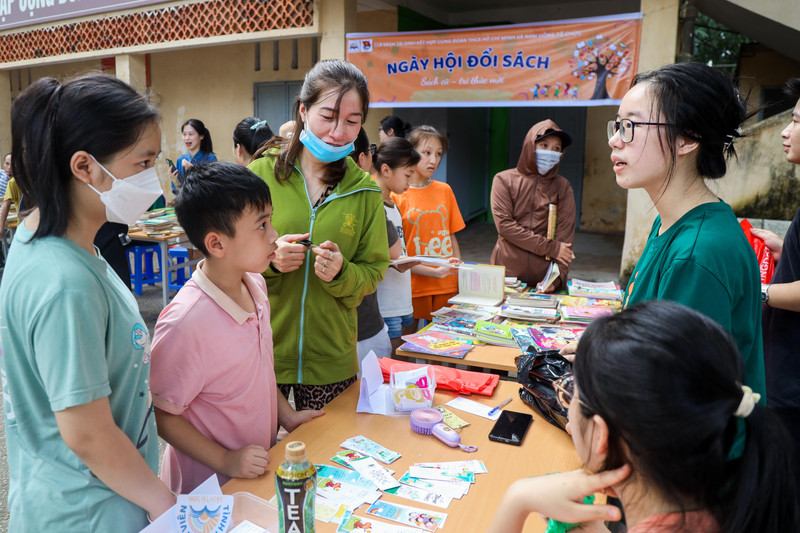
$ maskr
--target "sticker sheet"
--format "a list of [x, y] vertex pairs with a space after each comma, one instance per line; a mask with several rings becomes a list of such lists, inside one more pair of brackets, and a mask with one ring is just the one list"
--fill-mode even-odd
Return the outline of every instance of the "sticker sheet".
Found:
[[435, 531], [444, 525], [447, 517], [447, 513], [440, 513], [424, 509], [395, 504], [379, 500], [372, 505], [367, 509], [366, 513], [371, 516], [379, 517], [399, 523], [406, 526], [410, 526], [428, 531]]
[[390, 464], [394, 461], [401, 457], [400, 453], [388, 449], [378, 444], [363, 436], [357, 436], [348, 439], [341, 444], [342, 447], [372, 457], [377, 460], [386, 464]]

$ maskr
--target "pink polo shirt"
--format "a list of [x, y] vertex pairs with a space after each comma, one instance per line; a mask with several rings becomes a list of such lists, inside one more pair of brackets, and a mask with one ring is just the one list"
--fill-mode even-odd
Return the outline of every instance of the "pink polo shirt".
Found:
[[[266, 285], [262, 275], [248, 273], [243, 279], [253, 298], [256, 309], [255, 314], [245, 311], [211, 282], [203, 272], [201, 261], [191, 278], [159, 316], [153, 337], [150, 387], [152, 392], [154, 405], [169, 413], [181, 415], [201, 433], [231, 451], [253, 444], [269, 449], [276, 441], [278, 422], [276, 397], [278, 393], [273, 364], [273, 345]], [[188, 493], [215, 472], [168, 445], [162, 461], [161, 478], [175, 493]], [[218, 473], [221, 484], [230, 478]]]

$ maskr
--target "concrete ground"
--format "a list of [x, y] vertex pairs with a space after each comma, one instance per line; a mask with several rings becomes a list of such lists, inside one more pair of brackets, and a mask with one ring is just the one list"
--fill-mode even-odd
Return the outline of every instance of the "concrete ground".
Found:
[[[571, 266], [570, 277], [593, 281], [613, 280], [618, 282], [623, 240], [623, 234], [604, 234], [584, 232], [576, 232], [573, 246], [576, 256]], [[471, 262], [488, 263], [492, 249], [496, 241], [497, 234], [494, 224], [485, 222], [471, 222], [463, 231], [456, 234], [462, 252], [463, 260]], [[136, 297], [143, 317], [152, 336], [156, 320], [162, 308], [161, 286], [151, 285], [143, 287], [143, 294]], [[0, 532], [8, 530], [8, 516], [7, 499], [9, 475], [6, 454], [4, 429], [6, 425], [0, 424]]]

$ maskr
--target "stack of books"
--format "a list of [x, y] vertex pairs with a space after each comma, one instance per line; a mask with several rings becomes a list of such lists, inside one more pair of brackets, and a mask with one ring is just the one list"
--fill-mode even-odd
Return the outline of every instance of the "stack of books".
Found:
[[475, 328], [476, 338], [488, 344], [510, 347], [516, 347], [517, 343], [514, 339], [510, 326], [498, 324], [493, 322], [485, 321], [477, 321]]
[[506, 304], [516, 306], [526, 306], [540, 308], [550, 308], [555, 309], [559, 302], [560, 298], [558, 295], [550, 294], [542, 294], [531, 291], [513, 294], [509, 294], [506, 299]]
[[561, 309], [561, 323], [564, 325], [578, 325], [587, 326], [593, 319], [614, 314], [612, 309], [605, 307], [583, 306], [563, 306]]
[[474, 347], [467, 342], [453, 337], [441, 332], [429, 331], [422, 331], [417, 333], [401, 336], [405, 343], [398, 348], [401, 350], [411, 352], [429, 354], [461, 359]]
[[500, 316], [530, 322], [555, 322], [558, 318], [558, 313], [556, 309], [552, 308], [543, 308], [524, 306], [506, 305], [501, 308], [498, 314]]
[[609, 299], [622, 300], [622, 292], [619, 286], [612, 281], [600, 282], [592, 282], [576, 279], [572, 279], [567, 282], [569, 296], [575, 296], [602, 299]]

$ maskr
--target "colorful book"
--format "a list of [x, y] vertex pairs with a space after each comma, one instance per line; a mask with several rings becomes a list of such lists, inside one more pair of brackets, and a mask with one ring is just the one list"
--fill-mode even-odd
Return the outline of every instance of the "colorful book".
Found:
[[603, 307], [613, 309], [618, 309], [622, 307], [622, 302], [618, 300], [606, 299], [587, 297], [571, 296], [567, 295], [562, 298], [560, 304], [562, 306], [581, 307], [585, 306], [594, 307]]
[[587, 324], [598, 317], [614, 315], [614, 310], [606, 307], [578, 306], [562, 306], [560, 310], [562, 323], [572, 323]]
[[490, 344], [502, 346], [516, 347], [517, 345], [511, 332], [510, 326], [503, 325], [487, 321], [478, 321], [475, 327], [476, 337]]
[[523, 306], [505, 305], [498, 314], [504, 317], [535, 322], [547, 321], [554, 322], [557, 320], [558, 316], [556, 309], [548, 308], [550, 309]]
[[397, 349], [407, 352], [419, 353], [422, 354], [435, 355], [457, 359], [463, 359], [472, 348], [472, 346], [458, 351], [443, 353], [438, 353], [421, 347], [415, 344], [408, 342], [406, 342]]
[[558, 351], [570, 344], [576, 344], [585, 330], [585, 327], [567, 327], [555, 325], [534, 325], [527, 329], [532, 339], [532, 347], [535, 352], [543, 352]]
[[606, 299], [613, 299], [622, 300], [622, 292], [619, 287], [613, 281], [597, 282], [593, 282], [577, 279], [568, 280], [568, 293], [572, 296], [579, 296]]
[[401, 338], [405, 341], [416, 345], [435, 354], [440, 355], [472, 348], [470, 344], [462, 340], [453, 337], [441, 332], [431, 331], [426, 331], [402, 336]]

